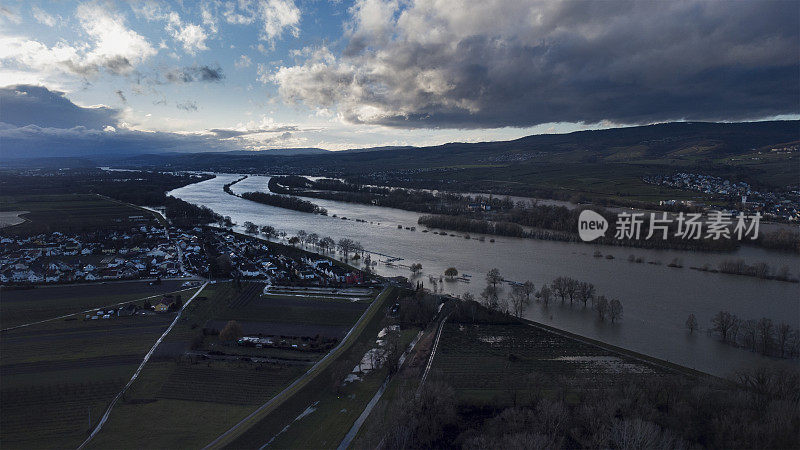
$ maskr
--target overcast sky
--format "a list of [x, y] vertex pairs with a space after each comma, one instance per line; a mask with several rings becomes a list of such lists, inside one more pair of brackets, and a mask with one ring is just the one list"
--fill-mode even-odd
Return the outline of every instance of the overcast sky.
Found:
[[3, 155], [13, 157], [20, 147], [59, 145], [64, 154], [112, 151], [127, 148], [192, 151], [314, 147], [334, 149], [390, 145], [428, 145], [456, 141], [504, 140], [532, 134], [680, 120], [732, 121], [798, 117], [800, 110], [800, 1], [629, 1], [415, 0], [265, 0], [158, 2], [42, 2], [5, 0], [0, 7], [0, 144]]

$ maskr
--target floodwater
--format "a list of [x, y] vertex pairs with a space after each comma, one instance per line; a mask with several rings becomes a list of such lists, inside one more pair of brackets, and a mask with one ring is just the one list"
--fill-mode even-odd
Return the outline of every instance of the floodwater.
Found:
[[[525, 313], [528, 318], [585, 336], [720, 376], [730, 375], [738, 370], [762, 364], [797, 364], [796, 360], [790, 362], [780, 361], [720, 343], [705, 332], [715, 312], [726, 310], [744, 319], [772, 318], [775, 322], [786, 322], [796, 329], [800, 326], [800, 284], [691, 270], [690, 266], [716, 265], [722, 260], [740, 258], [748, 263], [767, 262], [772, 268], [788, 267], [794, 278], [800, 269], [800, 256], [745, 246], [733, 253], [710, 253], [616, 247], [504, 237], [485, 236], [485, 240], [465, 239], [463, 233], [453, 233], [455, 237], [424, 233], [416, 222], [420, 214], [396, 209], [315, 199], [308, 199], [328, 210], [328, 216], [309, 214], [260, 204], [226, 194], [221, 187], [241, 177], [233, 174], [219, 174], [216, 178], [174, 190], [169, 194], [195, 204], [206, 206], [224, 216], [229, 216], [241, 227], [246, 220], [260, 225], [271, 225], [292, 235], [301, 230], [335, 239], [348, 238], [358, 241], [380, 261], [402, 257], [390, 267], [382, 262], [374, 267], [378, 274], [410, 276], [408, 265], [418, 262], [423, 266], [422, 276], [416, 279], [431, 287], [430, 275], [436, 278], [438, 289], [451, 294], [470, 292], [477, 296], [485, 286], [485, 273], [497, 267], [505, 279], [519, 282], [530, 280], [538, 287], [561, 275], [593, 283], [599, 294], [620, 299], [624, 307], [624, 317], [620, 323], [600, 322], [590, 309], [553, 301], [547, 308], [533, 302]], [[268, 176], [252, 176], [232, 187], [234, 192], [267, 191]], [[447, 267], [454, 267], [462, 274], [470, 275], [470, 281], [437, 281]], [[696, 316], [702, 330], [690, 336], [683, 325], [690, 313]], [[645, 262], [640, 264], [628, 262], [628, 255], [640, 256]], [[666, 265], [677, 257], [684, 268], [671, 268]], [[605, 257], [594, 257], [596, 249]], [[416, 231], [404, 229], [414, 226]]]

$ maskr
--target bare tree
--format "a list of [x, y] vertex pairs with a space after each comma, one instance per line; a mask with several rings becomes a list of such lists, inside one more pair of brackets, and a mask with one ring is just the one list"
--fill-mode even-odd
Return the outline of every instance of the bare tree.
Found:
[[267, 239], [269, 239], [273, 238], [277, 236], [277, 232], [275, 228], [275, 227], [269, 225], [265, 225], [261, 227], [261, 233], [264, 234]]
[[247, 220], [244, 224], [245, 229], [246, 233], [250, 234], [254, 234], [258, 233], [259, 229], [257, 225], [252, 222], [248, 221]]
[[540, 289], [538, 295], [537, 293], [537, 297], [541, 300], [542, 304], [546, 306], [549, 305], [549, 304], [552, 299], [552, 291], [547, 285], [543, 285]]
[[358, 241], [354, 241], [352, 247], [352, 252], [360, 254], [363, 258], [364, 249], [363, 245]]
[[766, 355], [770, 353], [772, 346], [774, 338], [774, 326], [772, 320], [767, 318], [763, 318], [759, 320], [757, 325], [758, 337], [762, 353], [762, 354]]
[[306, 238], [308, 244], [313, 246], [317, 246], [319, 242], [319, 235], [316, 233], [310, 233]]
[[558, 277], [551, 283], [553, 289], [557, 295], [561, 298], [561, 302], [564, 303], [568, 294], [567, 295], [568, 283], [568, 279], [565, 277]]
[[237, 322], [232, 320], [227, 322], [227, 323], [220, 333], [219, 336], [221, 340], [226, 341], [234, 341], [242, 337], [243, 333], [242, 326]]
[[788, 343], [792, 334], [792, 329], [790, 325], [782, 322], [777, 326], [776, 341], [780, 357], [784, 357], [786, 353]]
[[509, 302], [511, 306], [512, 313], [517, 317], [522, 317], [526, 308], [529, 303], [529, 297], [525, 293], [523, 286], [519, 285], [515, 285], [510, 293]]
[[608, 314], [611, 321], [613, 323], [622, 318], [623, 314], [623, 307], [621, 303], [618, 299], [615, 298], [609, 301], [609, 309]]
[[571, 278], [567, 278], [565, 281], [566, 285], [565, 289], [568, 296], [570, 300], [570, 305], [572, 305], [578, 289], [579, 284], [577, 280]]
[[583, 303], [584, 307], [586, 307], [588, 301], [594, 297], [595, 293], [595, 288], [593, 284], [586, 282], [579, 282], [577, 289], [577, 293], [578, 297]]
[[720, 335], [720, 336], [723, 341], [727, 341], [729, 337], [730, 331], [734, 323], [734, 316], [726, 311], [721, 311], [716, 314], [712, 320], [712, 330]]
[[527, 298], [529, 304], [530, 302], [530, 297], [535, 291], [535, 287], [534, 283], [529, 280], [526, 280], [522, 285], [522, 289]]
[[349, 255], [355, 243], [351, 240], [346, 238], [343, 238], [338, 241], [338, 246], [340, 250], [344, 255], [345, 261], [349, 260]]
[[689, 314], [689, 315], [685, 323], [686, 328], [689, 330], [690, 334], [691, 334], [695, 333], [693, 332], [698, 329], [698, 323], [696, 318], [694, 314]]
[[595, 302], [594, 306], [600, 320], [604, 321], [609, 309], [609, 303], [606, 297], [602, 295], [600, 295]]
[[742, 342], [744, 346], [748, 347], [755, 352], [757, 345], [757, 322], [751, 319], [741, 322]]
[[307, 239], [307, 235], [308, 235], [306, 231], [301, 229], [297, 232], [297, 236], [301, 244], [305, 244]]
[[421, 271], [423, 267], [421, 263], [412, 263], [410, 266], [410, 270], [413, 276], [414, 276], [418, 275]]
[[500, 270], [496, 268], [492, 268], [486, 275], [486, 279], [487, 283], [492, 285], [492, 286], [496, 287], [498, 282], [502, 281], [502, 277], [499, 271]]
[[334, 248], [335, 246], [335, 241], [330, 237], [323, 237], [319, 242], [319, 246], [324, 250], [322, 251], [327, 251]]
[[493, 284], [488, 284], [481, 293], [481, 297], [485, 306], [491, 309], [497, 309], [499, 302], [499, 291]]
[[475, 321], [477, 310], [477, 302], [473, 294], [468, 292], [463, 294], [462, 299], [463, 303], [466, 305], [467, 309], [471, 316], [473, 324]]

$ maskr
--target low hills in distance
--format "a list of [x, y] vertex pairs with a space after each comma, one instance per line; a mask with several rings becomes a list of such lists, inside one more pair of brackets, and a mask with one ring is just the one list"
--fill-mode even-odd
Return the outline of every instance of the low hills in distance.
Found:
[[111, 166], [135, 168], [260, 173], [296, 173], [353, 176], [381, 173], [415, 173], [416, 178], [425, 177], [419, 173], [452, 171], [451, 179], [483, 179], [500, 182], [529, 184], [532, 179], [545, 180], [541, 184], [555, 188], [569, 188], [558, 181], [565, 176], [585, 179], [607, 178], [609, 174], [621, 180], [627, 177], [640, 178], [646, 174], [680, 171], [694, 171], [729, 177], [762, 186], [782, 187], [796, 183], [797, 149], [800, 142], [800, 120], [731, 123], [681, 122], [556, 134], [533, 135], [510, 141], [470, 143], [454, 143], [425, 147], [382, 147], [336, 151], [312, 148], [193, 153], [146, 153], [135, 155], [34, 159], [8, 161], [11, 166]]

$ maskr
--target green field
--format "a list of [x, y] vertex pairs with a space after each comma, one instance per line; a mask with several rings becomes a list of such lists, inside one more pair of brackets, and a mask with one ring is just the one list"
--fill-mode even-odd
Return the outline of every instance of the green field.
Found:
[[[133, 225], [156, 224], [153, 213], [93, 194], [60, 194], [58, 195], [40, 195], [0, 196], [0, 211], [29, 211], [23, 217], [26, 222], [1, 229], [3, 234], [20, 235], [30, 235], [56, 231], [68, 233], [99, 229], [126, 229]], [[144, 219], [132, 219], [131, 216], [143, 216]]]

